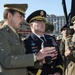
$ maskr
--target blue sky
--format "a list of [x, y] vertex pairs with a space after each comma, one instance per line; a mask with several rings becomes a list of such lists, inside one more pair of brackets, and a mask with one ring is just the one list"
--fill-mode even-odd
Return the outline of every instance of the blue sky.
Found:
[[[0, 0], [0, 20], [4, 19], [3, 18], [3, 13], [4, 9], [3, 5], [9, 3], [11, 4], [16, 3], [14, 4], [18, 3], [16, 4], [23, 3], [27, 3], [28, 4], [28, 8], [26, 12], [26, 17], [34, 11], [41, 9], [45, 10], [47, 13], [47, 14], [51, 15], [49, 14], [55, 14], [56, 16], [60, 16], [64, 15], [62, 4], [62, 0]], [[66, 2], [68, 14], [70, 12], [71, 6], [71, 0], [65, 0]]]

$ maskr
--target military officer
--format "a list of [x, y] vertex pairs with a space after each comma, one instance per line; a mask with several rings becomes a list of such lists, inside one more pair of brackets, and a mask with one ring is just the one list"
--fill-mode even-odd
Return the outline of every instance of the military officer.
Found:
[[[44, 47], [54, 47], [55, 49], [55, 51], [51, 50], [53, 52], [49, 53], [52, 55], [50, 57], [46, 57], [45, 59], [46, 63], [41, 66], [43, 67], [28, 67], [29, 71], [35, 75], [62, 75], [62, 68], [63, 70], [62, 64], [63, 60], [62, 62], [62, 58], [59, 52], [59, 51], [55, 38], [52, 37], [52, 36], [45, 34], [45, 26], [46, 18], [45, 20], [46, 16], [46, 12], [43, 10], [39, 10], [35, 11], [28, 16], [26, 20], [30, 25], [31, 30], [32, 32], [33, 33], [26, 37], [26, 39], [24, 41], [25, 46], [27, 50], [26, 52], [27, 54], [32, 53], [37, 54], [40, 49]], [[29, 75], [31, 75], [30, 73]]]
[[[1, 29], [0, 30], [0, 75], [28, 75], [28, 71], [27, 71], [26, 67], [30, 66], [34, 66], [35, 64], [35, 62], [39, 61], [37, 60], [42, 60], [41, 63], [43, 62], [44, 64], [45, 62], [44, 60], [46, 56], [50, 56], [50, 54], [49, 54], [51, 51], [50, 52], [51, 48], [49, 47], [43, 48], [39, 51], [37, 55], [33, 54], [26, 54], [26, 50], [23, 45], [22, 42], [19, 37], [17, 31], [21, 26], [24, 21], [24, 18], [25, 12], [28, 6], [27, 4], [5, 4], [4, 6], [5, 10], [4, 11], [4, 19], [5, 21]], [[36, 63], [41, 66], [40, 62]], [[52, 49], [54, 50], [53, 47]]]

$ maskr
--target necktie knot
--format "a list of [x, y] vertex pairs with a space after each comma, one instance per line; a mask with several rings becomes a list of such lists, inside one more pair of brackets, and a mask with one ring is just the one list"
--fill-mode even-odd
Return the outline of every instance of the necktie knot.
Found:
[[40, 37], [43, 42], [45, 42], [45, 41], [44, 37]]

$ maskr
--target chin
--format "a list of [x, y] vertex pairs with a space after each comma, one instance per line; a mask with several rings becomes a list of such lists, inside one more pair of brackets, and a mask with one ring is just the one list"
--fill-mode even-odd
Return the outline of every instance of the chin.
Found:
[[40, 31], [43, 33], [45, 33], [45, 31]]

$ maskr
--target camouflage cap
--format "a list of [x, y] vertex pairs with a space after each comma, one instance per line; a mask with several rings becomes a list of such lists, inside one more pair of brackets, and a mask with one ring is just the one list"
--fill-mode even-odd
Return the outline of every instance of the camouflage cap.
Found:
[[25, 14], [26, 9], [27, 11], [28, 5], [26, 4], [4, 4], [4, 8], [6, 9], [10, 9], [15, 10], [24, 14]]

